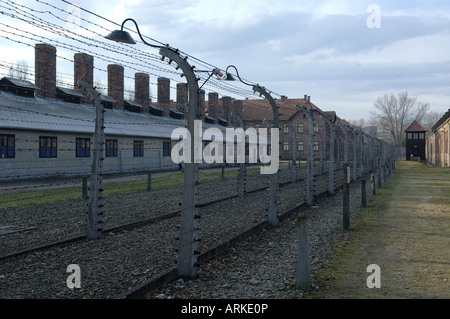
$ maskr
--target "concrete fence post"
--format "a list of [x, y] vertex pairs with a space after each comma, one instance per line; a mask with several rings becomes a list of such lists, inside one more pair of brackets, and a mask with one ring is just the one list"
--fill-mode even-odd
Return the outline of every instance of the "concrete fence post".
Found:
[[82, 198], [83, 200], [87, 200], [88, 198], [88, 188], [87, 177], [83, 177], [82, 180]]
[[314, 120], [311, 111], [306, 106], [302, 106], [301, 110], [302, 110], [304, 114], [308, 117], [309, 123], [308, 154], [307, 167], [306, 190], [306, 203], [308, 206], [312, 206], [314, 201]]
[[306, 217], [302, 216], [299, 216], [297, 226], [298, 250], [298, 278], [297, 283], [298, 287], [302, 289], [308, 289], [311, 285], [310, 263], [309, 256], [309, 251], [308, 234]]
[[381, 176], [382, 178], [381, 171], [381, 159], [378, 159], [377, 171], [378, 179], [378, 188], [381, 188], [382, 184]]
[[349, 230], [350, 212], [349, 190], [350, 180], [350, 168], [347, 162], [346, 161], [343, 165], [344, 180], [343, 183], [343, 227], [344, 231], [345, 231]]
[[356, 130], [354, 129], [352, 129], [353, 135], [353, 165], [352, 169], [353, 169], [352, 176], [353, 178], [351, 179], [355, 182], [357, 179], [357, 145]]
[[152, 175], [150, 171], [147, 174], [147, 191], [151, 191], [152, 189]]
[[[245, 196], [246, 188], [245, 190], [246, 184], [246, 164], [244, 160], [244, 163], [239, 163], [238, 182], [238, 194], [239, 198], [244, 198]], [[232, 113], [232, 114], [245, 132], [245, 124], [243, 120], [238, 114], [234, 113]], [[245, 145], [245, 135], [244, 135], [241, 142]], [[244, 154], [244, 159], [245, 157], [245, 152]]]
[[102, 176], [103, 162], [104, 158], [103, 151], [103, 147], [105, 143], [104, 126], [104, 108], [100, 98], [100, 94], [89, 84], [83, 80], [79, 80], [78, 85], [86, 90], [91, 96], [94, 101], [96, 112], [93, 151], [90, 186], [90, 194], [88, 203], [87, 230], [87, 239], [97, 239], [101, 238], [103, 228], [102, 224], [103, 222], [102, 218], [103, 214], [102, 192], [103, 192], [102, 182], [103, 182]]
[[361, 203], [362, 207], [366, 207], [367, 206], [366, 185], [366, 181], [364, 177], [361, 181]]
[[362, 130], [360, 132], [360, 158], [359, 156], [360, 164], [360, 173], [359, 177], [362, 178], [364, 175], [364, 144], [365, 146], [364, 139], [364, 134]]
[[[270, 184], [269, 197], [268, 218], [268, 222], [270, 226], [274, 227], [278, 227], [278, 198], [279, 180], [278, 182], [279, 166], [274, 173], [270, 174]], [[258, 93], [266, 98], [269, 102], [272, 108], [273, 116], [272, 129], [279, 130], [279, 115], [278, 106], [273, 98], [268, 91], [264, 88], [258, 85], [253, 85], [253, 91]], [[272, 152], [276, 152], [275, 149], [278, 150], [279, 145], [275, 145], [277, 146], [272, 146]]]
[[190, 278], [194, 278], [197, 276], [198, 268], [197, 258], [200, 253], [199, 246], [200, 238], [198, 234], [200, 227], [199, 218], [201, 217], [198, 211], [197, 202], [199, 183], [199, 163], [201, 163], [201, 158], [199, 159], [198, 153], [202, 151], [201, 145], [197, 145], [196, 140], [201, 139], [201, 128], [196, 120], [200, 117], [199, 98], [199, 90], [198, 79], [187, 59], [181, 56], [179, 51], [172, 48], [168, 47], [160, 47], [159, 53], [164, 61], [166, 57], [170, 62], [175, 62], [181, 69], [187, 81], [189, 98], [188, 105], [187, 129], [190, 134], [190, 140], [189, 161], [185, 161], [183, 188], [182, 205], [180, 223], [180, 233], [178, 246], [177, 275], [181, 277]]

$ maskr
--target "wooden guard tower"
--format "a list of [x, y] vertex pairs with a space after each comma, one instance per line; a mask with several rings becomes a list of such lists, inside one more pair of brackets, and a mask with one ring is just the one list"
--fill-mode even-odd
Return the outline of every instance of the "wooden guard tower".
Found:
[[424, 161], [426, 160], [425, 145], [425, 133], [428, 131], [416, 120], [405, 130], [406, 134], [406, 160], [413, 160]]

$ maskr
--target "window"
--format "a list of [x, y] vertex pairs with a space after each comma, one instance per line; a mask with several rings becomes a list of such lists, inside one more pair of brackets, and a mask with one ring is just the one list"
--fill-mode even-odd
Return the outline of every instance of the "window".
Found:
[[163, 142], [163, 156], [171, 156], [171, 142]]
[[418, 133], [413, 133], [413, 139], [418, 139]]
[[0, 136], [0, 158], [14, 158], [15, 156], [15, 135], [9, 135], [3, 134], [1, 135]]
[[314, 151], [318, 151], [319, 149], [319, 142], [314, 142], [313, 149]]
[[408, 133], [408, 139], [412, 139], [413, 135], [412, 133]]
[[133, 153], [134, 157], [143, 157], [144, 155], [144, 141], [134, 141], [133, 146]]
[[303, 141], [299, 141], [298, 144], [298, 151], [303, 151], [304, 149], [304, 145]]
[[319, 124], [314, 124], [314, 131], [315, 133], [319, 132]]
[[419, 139], [425, 139], [425, 133], [419, 133]]
[[283, 145], [283, 149], [284, 151], [288, 151], [289, 149], [289, 142], [284, 142]]
[[118, 140], [116, 139], [107, 139], [106, 142], [106, 157], [117, 157], [118, 155]]
[[304, 124], [302, 123], [298, 123], [298, 131], [299, 133], [303, 133], [304, 131]]
[[90, 138], [76, 138], [76, 157], [90, 157]]
[[52, 137], [42, 136], [40, 137], [39, 148], [39, 157], [42, 158], [56, 158], [57, 156], [57, 137]]
[[284, 124], [284, 133], [289, 133], [289, 124]]

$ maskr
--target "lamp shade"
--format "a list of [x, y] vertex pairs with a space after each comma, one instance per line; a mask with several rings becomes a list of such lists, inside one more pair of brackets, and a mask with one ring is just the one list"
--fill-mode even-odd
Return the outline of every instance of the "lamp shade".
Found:
[[228, 81], [235, 81], [235, 79], [231, 74], [227, 72], [226, 75], [225, 80]]
[[118, 42], [126, 43], [131, 44], [136, 44], [136, 43], [129, 33], [127, 31], [119, 30], [114, 30], [104, 38], [111, 40]]

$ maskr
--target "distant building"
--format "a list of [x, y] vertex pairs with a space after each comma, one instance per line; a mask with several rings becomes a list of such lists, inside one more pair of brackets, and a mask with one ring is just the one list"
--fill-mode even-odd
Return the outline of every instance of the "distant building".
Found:
[[416, 120], [405, 130], [406, 134], [406, 160], [415, 160], [424, 161], [426, 160], [425, 145], [425, 133], [428, 131]]
[[450, 167], [450, 108], [433, 127], [426, 141], [427, 157], [427, 162], [432, 165], [436, 166], [445, 167]]

